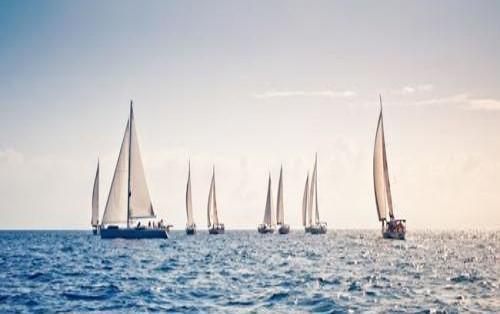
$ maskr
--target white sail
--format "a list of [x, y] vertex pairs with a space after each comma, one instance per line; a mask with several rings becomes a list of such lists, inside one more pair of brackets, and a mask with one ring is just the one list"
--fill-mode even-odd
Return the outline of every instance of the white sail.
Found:
[[387, 219], [387, 212], [392, 219], [394, 217], [393, 213], [392, 198], [390, 188], [389, 176], [388, 172], [384, 133], [382, 109], [380, 111], [377, 128], [375, 140], [373, 162], [373, 166], [374, 186], [377, 209], [378, 216], [380, 221]]
[[208, 227], [211, 227], [213, 223], [213, 225], [217, 225], [219, 224], [216, 198], [215, 177], [215, 170], [214, 168], [210, 188], [208, 201], [207, 210], [207, 217]]
[[128, 120], [126, 127], [119, 154], [112, 181], [102, 220], [102, 224], [124, 223], [127, 222], [127, 194], [128, 166], [129, 142], [130, 134], [129, 136], [130, 125]]
[[314, 178], [314, 190], [315, 196], [314, 194], [315, 206], [315, 221], [317, 225], [320, 221], [319, 213], [318, 194], [317, 171], [317, 156], [316, 154], [315, 163], [313, 176]]
[[309, 225], [313, 225], [314, 218], [314, 214], [313, 210], [317, 203], [315, 198], [316, 188], [316, 161], [315, 163], [313, 173], [311, 180], [309, 195], [308, 200], [308, 206], [307, 210], [308, 218], [308, 223]]
[[98, 161], [97, 168], [93, 187], [92, 202], [92, 210], [91, 225], [96, 227], [99, 223], [99, 171], [99, 163]]
[[191, 186], [191, 185], [190, 164], [189, 163], [188, 173], [188, 177], [186, 189], [186, 205], [187, 221], [187, 225], [189, 226], [193, 225], [194, 222], [192, 210], [192, 205]]
[[277, 199], [277, 224], [283, 225], [284, 223], [284, 212], [283, 193], [283, 183], [282, 172], [282, 168], [281, 166], [280, 173], [278, 186]]
[[276, 224], [275, 217], [273, 202], [272, 197], [271, 181], [271, 177], [269, 175], [268, 183], [268, 187], [266, 200], [266, 204], [264, 218], [263, 223], [270, 226], [274, 226]]
[[130, 166], [129, 164], [130, 172], [130, 191], [129, 218], [151, 218], [155, 216], [149, 193], [147, 186], [138, 140], [132, 106], [131, 104], [130, 116], [131, 134], [130, 143], [131, 141], [130, 154]]
[[308, 202], [309, 184], [309, 175], [308, 173], [306, 180], [303, 196], [302, 211], [302, 218], [303, 226], [305, 227], [307, 224], [307, 214]]

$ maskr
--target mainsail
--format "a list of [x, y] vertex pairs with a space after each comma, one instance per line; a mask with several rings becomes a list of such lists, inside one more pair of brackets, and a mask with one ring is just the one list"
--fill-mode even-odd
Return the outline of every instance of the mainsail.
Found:
[[189, 164], [188, 173], [188, 177], [186, 191], [186, 205], [187, 221], [187, 225], [189, 226], [193, 225], [194, 222], [192, 210], [192, 204], [191, 187], [191, 183], [190, 166], [190, 162]]
[[129, 224], [131, 219], [138, 218], [151, 218], [155, 217], [153, 208], [147, 187], [138, 141], [133, 112], [132, 102], [131, 101], [130, 116], [125, 131], [109, 194], [102, 220], [102, 224], [125, 223]]
[[268, 187], [266, 200], [266, 204], [264, 218], [263, 223], [270, 226], [274, 226], [276, 224], [272, 197], [271, 182], [271, 178], [269, 174], [268, 185]]
[[314, 221], [315, 223], [319, 223], [319, 210], [318, 205], [317, 182], [317, 156], [316, 156], [313, 173], [311, 183], [309, 196], [308, 203], [308, 207], [307, 211], [308, 215], [308, 221], [309, 225], [313, 225], [313, 208], [314, 210], [314, 214], [315, 218]]
[[92, 202], [92, 210], [91, 225], [93, 226], [97, 226], [99, 222], [98, 220], [99, 212], [99, 163], [98, 161], [97, 168], [93, 187]]
[[277, 197], [277, 224], [282, 225], [284, 224], [284, 212], [283, 193], [283, 183], [282, 172], [282, 168], [281, 166], [280, 172], [278, 188]]
[[307, 224], [306, 220], [307, 216], [308, 201], [309, 185], [309, 175], [308, 173], [306, 180], [303, 196], [302, 211], [302, 218], [303, 226], [305, 227]]
[[215, 177], [215, 167], [213, 170], [213, 174], [210, 187], [209, 194], [207, 209], [207, 217], [208, 227], [211, 227], [213, 223], [213, 225], [218, 225], [219, 223], [218, 219], [217, 206], [216, 198]]
[[383, 121], [383, 115], [382, 108], [381, 106], [378, 122], [375, 140], [373, 162], [373, 166], [374, 186], [377, 209], [378, 216], [380, 221], [386, 220], [387, 212], [392, 219], [394, 216], [393, 212], [392, 197], [390, 187], [389, 176], [387, 162]]

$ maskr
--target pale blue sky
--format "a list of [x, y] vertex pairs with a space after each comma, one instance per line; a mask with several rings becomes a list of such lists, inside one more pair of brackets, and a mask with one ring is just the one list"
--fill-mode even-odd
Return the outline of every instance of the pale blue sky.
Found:
[[0, 209], [3, 213], [0, 228], [87, 228], [90, 220], [90, 197], [97, 156], [101, 159], [101, 207], [104, 206], [128, 112], [128, 100], [134, 98], [137, 124], [149, 187], [158, 214], [182, 228], [185, 223], [184, 193], [188, 158], [192, 160], [193, 197], [196, 223], [204, 227], [211, 166], [216, 163], [218, 200], [224, 222], [231, 228], [255, 228], [263, 216], [268, 171], [272, 171], [275, 192], [280, 163], [284, 163], [285, 217], [294, 228], [300, 226], [299, 211], [306, 172], [312, 168], [314, 153], [318, 150], [320, 212], [331, 228], [378, 228], [374, 202], [371, 163], [374, 134], [378, 115], [378, 92], [383, 94], [389, 164], [397, 216], [408, 219], [409, 229], [492, 228], [500, 227], [500, 137], [500, 3], [495, 1], [209, 1], [0, 1]]

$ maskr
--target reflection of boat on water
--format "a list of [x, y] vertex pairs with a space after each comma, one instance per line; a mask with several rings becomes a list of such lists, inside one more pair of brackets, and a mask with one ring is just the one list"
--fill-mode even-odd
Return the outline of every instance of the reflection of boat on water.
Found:
[[279, 227], [278, 230], [279, 234], [288, 234], [290, 230], [290, 226], [284, 223], [284, 212], [283, 191], [283, 169], [282, 166], [280, 169], [280, 173], [278, 186], [277, 199], [277, 218], [276, 220]]
[[275, 218], [272, 198], [271, 183], [271, 178], [269, 173], [267, 194], [266, 201], [263, 223], [258, 226], [258, 232], [262, 234], [273, 233], [274, 233], [276, 223]]
[[[384, 130], [383, 121], [382, 102], [380, 96], [380, 111], [377, 128], [375, 140], [373, 162], [373, 166], [374, 186], [377, 210], [378, 218], [382, 225], [382, 234], [384, 238], [391, 239], [397, 239], [404, 240], [406, 232], [406, 220], [402, 219], [395, 219], [394, 215], [387, 161]], [[387, 213], [390, 219], [391, 220], [387, 221]]]
[[219, 221], [217, 205], [216, 198], [215, 175], [215, 168], [214, 166], [213, 173], [209, 193], [207, 209], [207, 218], [208, 228], [209, 234], [224, 234], [225, 230], [224, 224]]
[[[139, 148], [137, 133], [135, 125], [133, 110], [131, 101], [130, 110], [130, 116], [127, 123], [108, 198], [102, 220], [102, 224], [100, 230], [101, 238], [106, 239], [120, 238], [133, 239], [168, 238], [168, 234], [164, 226], [160, 223], [151, 225], [151, 219], [156, 218], [150, 198], [149, 192], [146, 183], [145, 175]], [[149, 220], [149, 228], [141, 224], [141, 220]], [[137, 222], [137, 227], [131, 226]]]
[[99, 233], [99, 227], [100, 229], [99, 222], [99, 162], [98, 160], [96, 173], [94, 181], [92, 197], [92, 206], [91, 223], [93, 234], [96, 235]]
[[186, 211], [187, 217], [186, 230], [186, 234], [190, 235], [194, 235], [196, 232], [196, 225], [194, 222], [192, 208], [191, 184], [191, 179], [190, 164], [189, 162], [188, 171], [188, 179], [186, 189]]
[[325, 234], [327, 231], [327, 223], [320, 221], [319, 214], [318, 198], [317, 179], [317, 155], [316, 155], [313, 173], [310, 186], [308, 191], [308, 186], [309, 176], [307, 177], [305, 191], [304, 189], [303, 208], [303, 224], [305, 228], [305, 233], [318, 234]]

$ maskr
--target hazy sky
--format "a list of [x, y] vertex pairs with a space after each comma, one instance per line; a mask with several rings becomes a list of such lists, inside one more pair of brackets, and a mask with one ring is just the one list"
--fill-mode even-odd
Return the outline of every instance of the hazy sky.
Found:
[[134, 99], [136, 120], [149, 190], [158, 215], [182, 229], [186, 220], [184, 197], [188, 162], [191, 158], [194, 213], [198, 226], [206, 227], [206, 208], [212, 164], [216, 165], [218, 201], [222, 220], [230, 228], [255, 228], [263, 219], [268, 171], [272, 172], [274, 193], [281, 163], [284, 169], [285, 219], [293, 228], [299, 227], [302, 192], [307, 171], [312, 169], [315, 151], [319, 158], [318, 181], [320, 214], [331, 228], [379, 228], [374, 201], [372, 170], [373, 143], [378, 114], [378, 93], [382, 94], [389, 166], [396, 216], [408, 220], [408, 229], [500, 228], [500, 1], [100, 1], [0, 1], [0, 224], [0, 228], [89, 228], [92, 185], [98, 156], [101, 161], [101, 214], [105, 204], [128, 113], [128, 99]]

